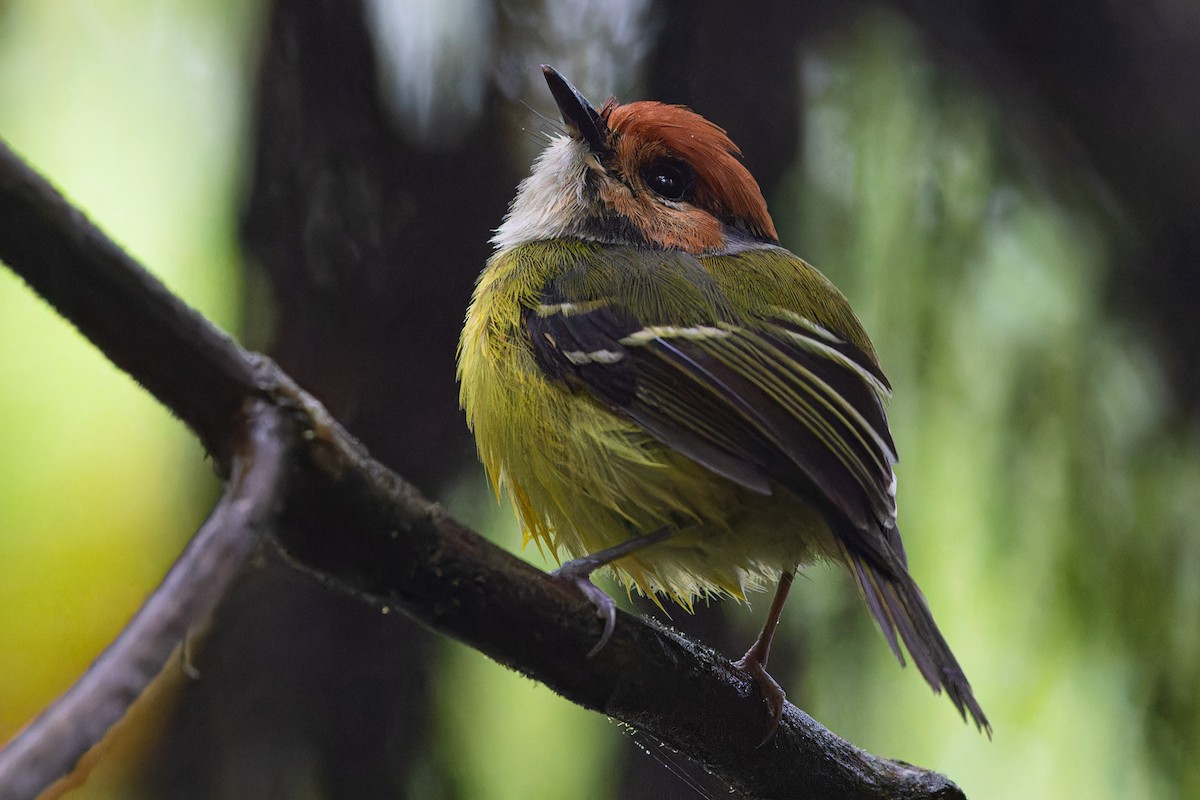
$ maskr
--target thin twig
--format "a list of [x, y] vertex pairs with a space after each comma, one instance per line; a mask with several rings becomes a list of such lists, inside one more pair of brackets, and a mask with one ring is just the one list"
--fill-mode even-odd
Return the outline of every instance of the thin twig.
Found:
[[93, 663], [79, 681], [27, 727], [0, 754], [0, 800], [25, 800], [36, 796], [70, 770], [84, 753], [101, 740], [163, 668], [173, 651], [193, 627], [205, 621], [273, 522], [283, 476], [285, 441], [280, 434], [280, 410], [260, 401], [247, 417], [249, 434], [244, 451], [235, 454], [231, 481], [216, 507], [155, 591], [113, 643]]

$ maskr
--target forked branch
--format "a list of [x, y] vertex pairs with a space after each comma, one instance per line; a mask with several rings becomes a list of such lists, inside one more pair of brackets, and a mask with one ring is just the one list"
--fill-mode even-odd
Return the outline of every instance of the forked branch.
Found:
[[285, 461], [279, 410], [261, 401], [247, 413], [247, 439], [232, 457], [232, 474], [219, 502], [159, 586], [117, 638], [88, 669], [81, 679], [0, 752], [0, 799], [33, 797], [63, 775], [117, 723], [160, 671], [173, 651], [195, 627], [204, 623], [274, 520], [274, 504], [280, 498]]

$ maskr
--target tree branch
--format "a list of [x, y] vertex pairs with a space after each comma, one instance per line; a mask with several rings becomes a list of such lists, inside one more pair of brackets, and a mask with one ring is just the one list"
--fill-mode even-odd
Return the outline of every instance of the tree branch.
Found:
[[28, 167], [0, 139], [0, 258], [99, 348], [117, 366], [128, 373], [193, 430], [220, 465], [228, 465], [240, 428], [240, 413], [247, 398], [255, 391], [253, 370], [245, 354], [232, 339], [179, 299], [67, 202], [54, 188]]
[[[375, 460], [314, 401], [268, 360], [243, 350], [161, 286], [7, 150], [0, 146], [0, 256], [116, 363], [129, 372], [194, 429], [221, 465], [236, 467], [247, 429], [262, 433], [258, 413], [278, 421], [276, 451], [287, 455], [284, 495], [269, 503], [276, 480], [255, 479], [252, 500], [236, 492], [221, 505], [273, 509], [269, 521], [243, 509], [255, 529], [268, 528], [292, 562], [328, 585], [385, 608], [398, 607], [431, 628], [458, 639], [549, 686], [569, 700], [626, 722], [703, 765], [745, 798], [962, 798], [959, 788], [939, 774], [871, 755], [834, 735], [790, 704], [774, 737], [758, 748], [768, 718], [752, 680], [711, 649], [687, 640], [654, 621], [621, 613], [612, 639], [594, 659], [585, 657], [601, 632], [591, 604], [571, 588], [483, 540]], [[172, 603], [203, 580], [187, 569], [175, 570], [148, 604]], [[86, 723], [85, 718], [64, 711], [60, 725], [45, 728], [47, 737]], [[158, 669], [166, 657], [161, 641], [140, 669]], [[71, 692], [90, 693], [100, 661]], [[21, 741], [23, 736], [0, 755], [0, 770]], [[106, 696], [128, 706], [133, 694]], [[251, 490], [245, 479], [231, 484]], [[180, 637], [189, 621], [170, 635]], [[121, 638], [141, 638], [129, 630]]]
[[99, 741], [158, 674], [172, 652], [195, 626], [202, 624], [215, 607], [272, 521], [283, 475], [285, 441], [280, 435], [280, 410], [260, 401], [247, 416], [248, 439], [233, 460], [233, 473], [226, 490], [214, 510], [156, 590], [114, 642], [98, 658], [79, 681], [17, 736], [0, 754], [0, 800], [33, 797], [69, 771], [82, 755]]

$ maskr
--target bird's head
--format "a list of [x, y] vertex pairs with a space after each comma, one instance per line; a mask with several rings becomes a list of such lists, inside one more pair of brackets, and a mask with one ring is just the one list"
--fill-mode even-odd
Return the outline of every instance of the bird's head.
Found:
[[740, 160], [740, 151], [723, 129], [686, 108], [657, 102], [618, 103], [612, 98], [596, 110], [560, 73], [543, 65], [544, 74], [569, 134], [555, 137], [534, 164], [531, 175], [523, 181], [505, 219], [492, 241], [501, 249], [533, 241], [569, 238], [679, 250], [694, 254], [722, 252], [757, 243], [776, 243], [777, 235], [758, 184]]

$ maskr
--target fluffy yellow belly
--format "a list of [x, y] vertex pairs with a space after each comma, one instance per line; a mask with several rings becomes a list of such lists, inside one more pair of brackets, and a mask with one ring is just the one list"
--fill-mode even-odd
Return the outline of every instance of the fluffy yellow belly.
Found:
[[544, 379], [529, 359], [513, 353], [513, 358], [486, 359], [463, 375], [464, 396], [472, 396], [467, 411], [485, 465], [497, 490], [509, 495], [528, 540], [548, 548], [557, 558], [582, 556], [666, 527], [678, 533], [613, 564], [619, 576], [645, 593], [664, 592], [686, 606], [697, 596], [720, 593], [737, 597], [820, 553], [830, 551], [829, 532], [820, 515], [780, 487], [773, 496], [758, 496], [669, 449], [631, 423], [585, 397]]

